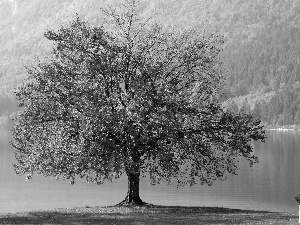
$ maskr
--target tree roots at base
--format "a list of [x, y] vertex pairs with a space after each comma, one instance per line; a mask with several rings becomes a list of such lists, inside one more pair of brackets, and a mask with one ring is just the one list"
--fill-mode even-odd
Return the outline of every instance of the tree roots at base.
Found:
[[144, 202], [139, 198], [135, 199], [130, 199], [130, 200], [129, 202], [129, 197], [127, 196], [124, 200], [114, 206], [144, 206], [151, 205], [151, 204]]

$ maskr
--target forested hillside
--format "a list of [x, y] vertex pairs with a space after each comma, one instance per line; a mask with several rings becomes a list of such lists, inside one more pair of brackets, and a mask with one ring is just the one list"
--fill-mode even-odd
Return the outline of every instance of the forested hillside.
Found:
[[[144, 16], [149, 16], [155, 9], [157, 13], [157, 20], [166, 25], [173, 25], [177, 27], [195, 26], [199, 29], [204, 29], [208, 32], [214, 32], [225, 36], [225, 42], [223, 55], [224, 68], [227, 78], [227, 86], [223, 88], [228, 97], [236, 98], [236, 104], [240, 106], [249, 104], [250, 110], [255, 110], [256, 115], [261, 115], [266, 124], [300, 124], [300, 118], [299, 104], [300, 100], [300, 71], [299, 67], [300, 57], [300, 0], [294, 0], [209, 0], [141, 0], [142, 7], [147, 9]], [[55, 29], [73, 19], [76, 13], [81, 17], [95, 25], [100, 24], [102, 19], [100, 11], [100, 7], [116, 1], [79, 0], [0, 0], [0, 72], [2, 76], [0, 80], [0, 107], [10, 103], [13, 96], [10, 90], [21, 82], [26, 76], [24, 65], [33, 65], [37, 56], [43, 58], [49, 54], [52, 44], [43, 37], [43, 33], [48, 29]], [[17, 107], [4, 107], [9, 109], [4, 112], [0, 111], [3, 115], [7, 115]], [[247, 101], [240, 102], [241, 96], [248, 96]]]

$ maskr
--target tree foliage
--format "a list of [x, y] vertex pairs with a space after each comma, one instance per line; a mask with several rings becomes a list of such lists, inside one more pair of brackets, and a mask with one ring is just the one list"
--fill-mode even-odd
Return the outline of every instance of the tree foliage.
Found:
[[211, 185], [214, 180], [225, 178], [227, 173], [237, 174], [236, 164], [240, 156], [246, 158], [252, 166], [257, 160], [249, 140], [265, 140], [265, 132], [259, 121], [248, 114], [237, 114], [223, 109], [219, 101], [222, 78], [219, 56], [223, 41], [222, 37], [215, 35], [200, 35], [194, 30], [180, 32], [141, 20], [135, 12], [137, 6], [133, 4], [120, 13], [116, 8], [104, 12], [113, 19], [115, 26], [109, 30], [106, 23], [99, 27], [92, 26], [78, 17], [67, 26], [61, 28], [57, 31], [49, 31], [45, 33], [46, 38], [54, 42], [53, 57], [44, 62], [39, 61], [35, 67], [26, 68], [29, 75], [28, 81], [15, 91], [23, 111], [15, 118], [11, 144], [18, 162], [14, 166], [17, 174], [26, 174], [29, 179], [34, 172], [46, 176], [67, 179], [73, 184], [76, 177], [84, 178], [89, 182], [100, 184], [119, 177], [124, 173], [149, 174], [151, 183], [157, 183], [162, 180], [180, 185], [200, 183]]

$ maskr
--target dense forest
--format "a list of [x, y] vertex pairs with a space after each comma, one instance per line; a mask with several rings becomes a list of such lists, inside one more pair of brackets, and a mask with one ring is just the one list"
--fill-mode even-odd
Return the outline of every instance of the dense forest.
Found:
[[[225, 102], [228, 108], [238, 111], [249, 110], [256, 115], [261, 117], [265, 124], [270, 125], [300, 124], [300, 67], [300, 0], [255, 0], [251, 1], [243, 0], [148, 0], [141, 0], [141, 7], [147, 9], [144, 18], [156, 12], [155, 18], [165, 25], [172, 25], [177, 28], [189, 26], [208, 32], [212, 32], [224, 35], [225, 39], [224, 50], [222, 54], [223, 67], [227, 82], [223, 89], [230, 101]], [[45, 58], [50, 52], [52, 43], [47, 41], [43, 36], [44, 32], [49, 29], [56, 29], [74, 19], [76, 13], [84, 19], [94, 25], [100, 25], [102, 20], [100, 7], [117, 1], [51, 0], [46, 1], [36, 0], [0, 0], [0, 102], [0, 115], [8, 116], [17, 109], [12, 89], [23, 81], [26, 76], [24, 65], [34, 65], [36, 57]]]

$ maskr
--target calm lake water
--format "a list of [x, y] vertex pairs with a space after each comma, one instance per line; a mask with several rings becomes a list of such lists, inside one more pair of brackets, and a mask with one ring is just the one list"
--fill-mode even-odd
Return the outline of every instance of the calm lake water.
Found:
[[[281, 211], [298, 213], [298, 204], [295, 200], [295, 196], [300, 193], [300, 178], [299, 174], [300, 168], [300, 131], [270, 131], [266, 143], [253, 142], [256, 154], [259, 158], [259, 163], [250, 168], [245, 160], [241, 160], [239, 166], [239, 175], [234, 175], [228, 176], [227, 180], [213, 183], [210, 187], [206, 185], [196, 185], [192, 187], [185, 187], [178, 189], [174, 187], [163, 184], [151, 186], [146, 178], [141, 178], [140, 195], [143, 200], [152, 204], [169, 205], [196, 206], [216, 206], [230, 208], [248, 209], [274, 211]], [[8, 144], [10, 136], [8, 130], [0, 130], [0, 213], [24, 211], [43, 209], [67, 207], [102, 206], [118, 204], [125, 197], [127, 190], [127, 181], [125, 176], [113, 182], [102, 185], [89, 184], [82, 180], [77, 180], [75, 184], [71, 185], [66, 181], [57, 181], [53, 178], [34, 175], [32, 180], [25, 181], [25, 176], [21, 176], [15, 175], [12, 165], [14, 161], [14, 155]]]

